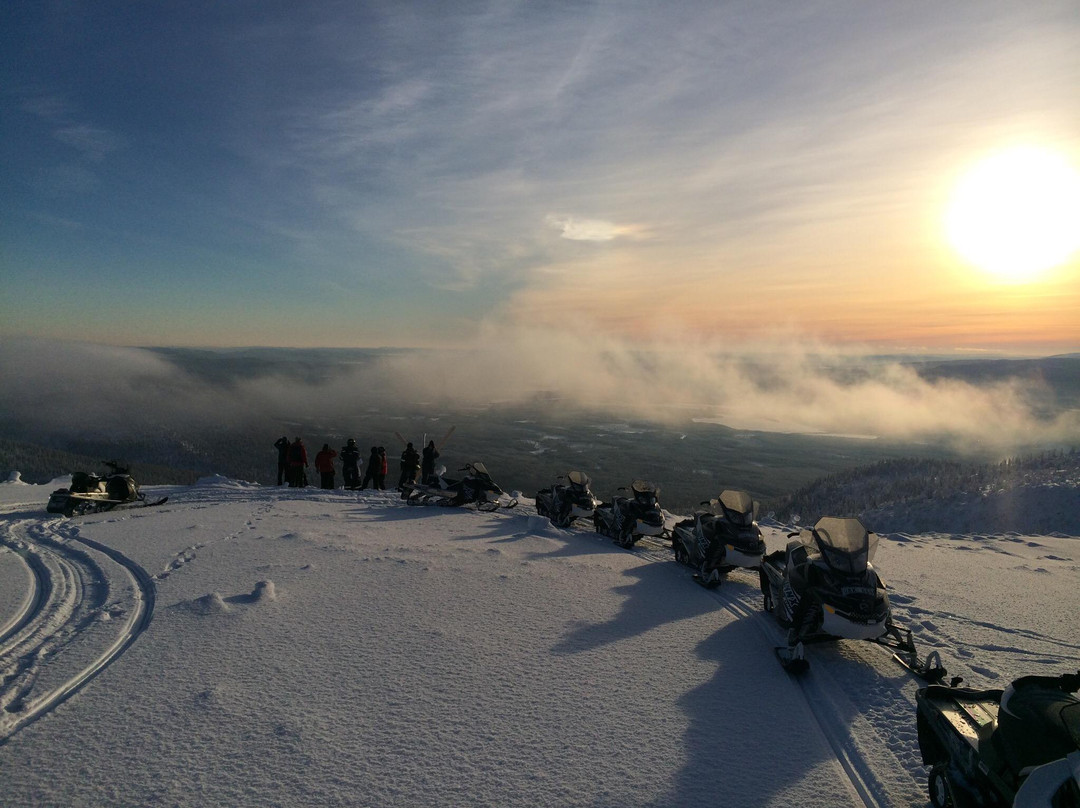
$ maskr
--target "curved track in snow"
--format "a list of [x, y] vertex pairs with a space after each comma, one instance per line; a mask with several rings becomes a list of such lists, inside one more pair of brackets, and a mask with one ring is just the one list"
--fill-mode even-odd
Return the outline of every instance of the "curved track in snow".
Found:
[[0, 650], [9, 638], [21, 632], [25, 626], [31, 622], [42, 608], [49, 590], [49, 580], [47, 570], [38, 557], [27, 550], [18, 546], [9, 546], [5, 543], [26, 570], [29, 588], [24, 594], [20, 607], [0, 629]]
[[64, 520], [19, 520], [0, 525], [0, 542], [17, 554], [31, 571], [31, 584], [21, 609], [0, 634], [0, 746], [25, 727], [44, 716], [75, 694], [124, 653], [147, 627], [152, 618], [156, 594], [152, 579], [139, 565], [118, 551], [79, 535], [77, 526]]

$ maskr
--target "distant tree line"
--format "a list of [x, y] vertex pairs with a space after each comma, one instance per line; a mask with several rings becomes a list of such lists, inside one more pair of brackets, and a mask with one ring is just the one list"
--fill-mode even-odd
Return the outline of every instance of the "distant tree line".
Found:
[[[130, 462], [129, 457], [103, 454], [99, 456], [86, 455], [0, 438], [0, 480], [6, 480], [12, 471], [18, 471], [23, 481], [28, 483], [43, 484], [74, 471], [102, 473], [106, 471], [102, 461], [115, 459], [124, 462]], [[139, 485], [170, 484], [186, 485], [194, 483], [200, 475], [194, 471], [153, 464], [138, 463], [133, 466], [132, 473]]]
[[773, 512], [778, 521], [789, 522], [796, 514], [803, 523], [812, 523], [823, 516], [857, 516], [878, 509], [960, 496], [983, 497], [1021, 487], [1064, 485], [1080, 487], [1080, 449], [1046, 451], [1038, 455], [1007, 459], [998, 463], [974, 463], [928, 458], [891, 459], [827, 475], [789, 494], [766, 502], [765, 509]]

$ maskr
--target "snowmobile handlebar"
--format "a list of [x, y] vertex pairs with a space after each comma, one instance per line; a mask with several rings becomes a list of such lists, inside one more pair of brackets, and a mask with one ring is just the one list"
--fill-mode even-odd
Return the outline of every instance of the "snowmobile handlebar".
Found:
[[1060, 677], [1060, 686], [1063, 691], [1069, 693], [1075, 693], [1080, 691], [1080, 670], [1075, 673], [1065, 674]]
[[1058, 690], [1067, 693], [1075, 693], [1080, 691], [1080, 671], [1074, 673], [1064, 674], [1057, 677], [1032, 675], [1019, 678], [1012, 683], [1012, 687], [1017, 689], [1032, 686]]

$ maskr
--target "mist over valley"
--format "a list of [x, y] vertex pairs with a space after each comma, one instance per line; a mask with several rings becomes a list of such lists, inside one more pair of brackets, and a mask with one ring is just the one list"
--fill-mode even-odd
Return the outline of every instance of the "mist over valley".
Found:
[[578, 348], [575, 365], [560, 360], [559, 352], [527, 351], [525, 338], [502, 341], [491, 351], [435, 351], [400, 349], [139, 349], [33, 340], [10, 340], [0, 351], [0, 366], [6, 379], [0, 421], [6, 466], [19, 459], [25, 480], [42, 482], [73, 470], [64, 464], [119, 457], [132, 465], [141, 482], [187, 482], [194, 476], [213, 473], [272, 485], [276, 475], [275, 439], [302, 436], [312, 455], [324, 442], [337, 449], [354, 436], [366, 455], [369, 446], [386, 446], [395, 478], [401, 437], [418, 445], [455, 429], [440, 458], [450, 477], [466, 462], [482, 460], [503, 488], [531, 493], [574, 468], [588, 472], [597, 495], [607, 498], [637, 477], [660, 484], [665, 507], [685, 511], [727, 487], [744, 488], [769, 505], [827, 475], [896, 458], [924, 458], [981, 463], [1075, 447], [1079, 442], [1080, 357], [1034, 359], [837, 356], [771, 352], [752, 354], [638, 351], [614, 342]]

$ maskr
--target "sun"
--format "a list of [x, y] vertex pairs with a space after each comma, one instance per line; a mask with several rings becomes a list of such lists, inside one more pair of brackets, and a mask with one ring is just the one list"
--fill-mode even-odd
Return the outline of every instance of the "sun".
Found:
[[1063, 263], [1080, 247], [1080, 173], [1060, 152], [1036, 147], [1016, 147], [982, 159], [962, 177], [954, 192], [946, 214], [946, 230], [950, 244], [963, 258], [1003, 282], [1023, 283], [1035, 280], [1046, 271]]

